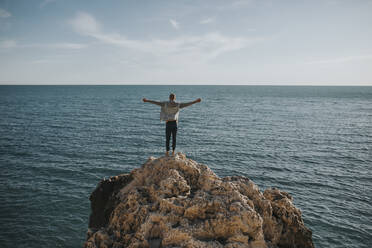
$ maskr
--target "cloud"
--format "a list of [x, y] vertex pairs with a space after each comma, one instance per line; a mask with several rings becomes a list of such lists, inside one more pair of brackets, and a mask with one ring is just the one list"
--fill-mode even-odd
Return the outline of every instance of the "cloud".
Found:
[[84, 35], [94, 35], [100, 33], [101, 26], [92, 15], [89, 14], [84, 12], [77, 12], [76, 17], [69, 21], [69, 22], [75, 30], [76, 31]]
[[47, 64], [55, 61], [48, 59], [34, 59], [36, 60], [31, 60], [30, 63], [33, 64]]
[[237, 1], [233, 1], [232, 4], [233, 7], [239, 7], [248, 6], [254, 3], [253, 2], [252, 0], [239, 0]]
[[103, 43], [117, 46], [140, 52], [152, 54], [152, 55], [170, 60], [175, 60], [180, 58], [186, 59], [190, 59], [190, 61], [205, 61], [213, 59], [226, 52], [239, 50], [249, 46], [262, 40], [262, 38], [230, 37], [224, 35], [218, 32], [213, 32], [202, 35], [186, 35], [168, 39], [134, 40], [117, 33], [108, 33], [104, 31], [101, 24], [90, 14], [83, 12], [78, 12], [74, 18], [69, 21], [75, 31], [82, 35], [91, 37]]
[[81, 49], [86, 47], [87, 45], [86, 44], [74, 43], [63, 42], [61, 43], [43, 43], [23, 44], [19, 44], [14, 40], [2, 40], [4, 41], [0, 41], [0, 48], [2, 49], [21, 48], [37, 48], [56, 49]]
[[13, 15], [9, 12], [1, 8], [0, 9], [0, 18], [7, 18], [12, 16]]
[[313, 65], [316, 64], [329, 64], [344, 63], [361, 60], [365, 60], [372, 59], [372, 54], [368, 54], [370, 55], [365, 55], [347, 56], [334, 58], [328, 59], [315, 60], [306, 62], [305, 64]]
[[170, 19], [169, 21], [173, 28], [177, 29], [177, 31], [180, 27], [179, 28], [179, 23], [175, 20], [174, 19]]
[[0, 41], [0, 48], [5, 49], [13, 48], [17, 46], [17, 44], [15, 40], [2, 40], [4, 41]]
[[49, 4], [50, 3], [56, 2], [58, 0], [43, 0], [40, 4], [40, 8], [42, 8]]
[[203, 24], [208, 24], [213, 22], [216, 20], [213, 18], [208, 18], [201, 20], [200, 23]]
[[56, 43], [38, 44], [32, 44], [28, 46], [31, 47], [36, 47], [47, 48], [64, 49], [81, 49], [87, 47], [87, 45], [85, 44], [77, 43], [73, 43], [63, 42], [61, 43]]
[[222, 4], [215, 5], [214, 8], [215, 8], [220, 11], [233, 10], [238, 10], [244, 8], [248, 8], [253, 6], [258, 3], [264, 3], [268, 4], [271, 2], [267, 1], [248, 0], [232, 0], [228, 1], [223, 1]]

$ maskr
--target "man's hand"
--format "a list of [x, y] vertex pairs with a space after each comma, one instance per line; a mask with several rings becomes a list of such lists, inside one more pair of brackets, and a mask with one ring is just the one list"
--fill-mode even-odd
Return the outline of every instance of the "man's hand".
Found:
[[201, 98], [199, 98], [194, 102], [201, 102]]
[[143, 98], [143, 102], [147, 102], [148, 100], [145, 98]]

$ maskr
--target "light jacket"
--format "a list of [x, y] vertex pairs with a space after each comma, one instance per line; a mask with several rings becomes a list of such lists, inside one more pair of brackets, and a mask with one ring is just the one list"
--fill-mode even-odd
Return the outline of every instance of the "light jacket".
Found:
[[164, 102], [160, 102], [160, 104], [157, 104], [161, 106], [160, 119], [160, 120], [165, 121], [174, 120], [178, 121], [179, 113], [180, 109], [187, 107], [193, 104], [194, 102], [183, 103], [179, 103], [174, 101], [168, 101]]

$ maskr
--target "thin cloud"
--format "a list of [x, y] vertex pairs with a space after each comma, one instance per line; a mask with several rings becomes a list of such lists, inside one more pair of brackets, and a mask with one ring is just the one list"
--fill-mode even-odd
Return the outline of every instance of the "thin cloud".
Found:
[[0, 8], [0, 18], [7, 18], [12, 16], [12, 14], [4, 9]]
[[71, 24], [75, 31], [84, 35], [92, 35], [100, 33], [101, 27], [100, 23], [91, 15], [87, 13], [83, 12], [78, 12], [74, 18], [67, 22]]
[[223, 35], [218, 32], [206, 33], [208, 34], [193, 36], [189, 35], [185, 36], [180, 36], [170, 39], [135, 40], [134, 40], [117, 33], [108, 33], [104, 31], [101, 24], [90, 14], [83, 12], [78, 12], [74, 18], [69, 21], [75, 31], [81, 35], [92, 37], [103, 43], [152, 54], [159, 57], [165, 57], [170, 60], [181, 57], [186, 59], [204, 61], [213, 59], [226, 52], [239, 50], [249, 46], [262, 40], [264, 40], [261, 38], [231, 37]]
[[372, 54], [368, 54], [370, 55], [366, 55], [348, 56], [340, 57], [328, 59], [315, 60], [307, 62], [305, 63], [310, 65], [317, 64], [331, 64], [344, 63], [361, 60], [365, 60], [372, 59]]
[[33, 64], [47, 64], [55, 61], [48, 59], [34, 59], [36, 60], [31, 60], [30, 63]]
[[0, 41], [0, 48], [4, 49], [19, 48], [37, 48], [56, 49], [81, 49], [87, 47], [87, 44], [75, 43], [64, 42], [60, 43], [42, 43], [24, 44], [20, 44], [16, 42], [18, 41], [12, 40], [2, 40], [4, 41]]
[[208, 24], [213, 22], [216, 20], [213, 18], [208, 18], [201, 20], [200, 23], [203, 24]]
[[14, 40], [2, 40], [4, 41], [0, 41], [0, 48], [4, 49], [15, 48], [17, 46], [17, 42]]
[[43, 0], [40, 4], [40, 8], [42, 8], [49, 4], [58, 1], [56, 0]]
[[239, 7], [248, 6], [252, 4], [254, 2], [251, 0], [240, 0], [232, 2], [232, 6], [235, 7]]
[[169, 20], [169, 21], [173, 28], [177, 29], [177, 31], [180, 27], [179, 24], [176, 20], [172, 19]]
[[67, 42], [63, 43], [57, 43], [39, 44], [34, 44], [29, 46], [36, 47], [47, 48], [64, 49], [81, 49], [87, 47], [87, 45], [86, 44], [76, 43], [70, 43]]
[[[259, 2], [260, 1], [250, 0], [234, 0], [232, 1], [224, 1], [223, 4], [217, 5], [215, 7], [216, 9], [221, 11], [225, 11], [228, 9], [236, 10], [238, 9], [250, 7]], [[264, 1], [262, 2], [266, 2], [268, 1]]]

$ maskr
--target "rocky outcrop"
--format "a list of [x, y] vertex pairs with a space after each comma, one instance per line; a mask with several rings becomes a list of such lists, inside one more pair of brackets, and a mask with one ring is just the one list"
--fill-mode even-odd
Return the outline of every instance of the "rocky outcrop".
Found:
[[129, 174], [120, 175], [101, 181], [90, 197], [92, 210], [90, 218], [85, 248], [154, 247], [208, 247], [212, 248], [219, 247], [233, 248], [244, 247], [254, 248], [287, 247], [295, 247], [308, 248], [313, 247], [311, 231], [305, 226], [301, 216], [301, 211], [293, 205], [292, 198], [288, 193], [275, 189], [266, 189], [263, 194], [249, 178], [238, 176], [220, 178], [214, 173], [207, 166], [186, 158], [184, 154], [179, 153], [174, 157], [161, 157], [156, 159], [152, 157], [140, 168], [134, 170]]

